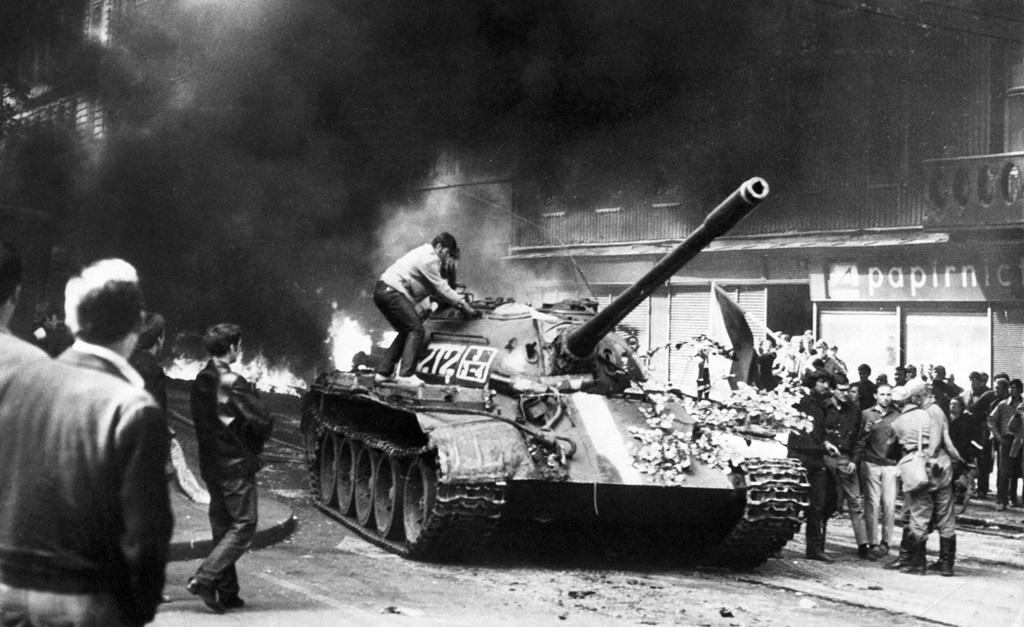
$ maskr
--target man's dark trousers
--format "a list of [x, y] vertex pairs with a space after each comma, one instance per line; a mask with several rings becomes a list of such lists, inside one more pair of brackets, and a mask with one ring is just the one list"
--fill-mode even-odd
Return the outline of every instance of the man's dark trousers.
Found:
[[834, 514], [837, 497], [835, 481], [833, 475], [823, 464], [802, 460], [807, 475], [809, 486], [809, 505], [806, 513], [805, 532], [807, 552], [811, 552], [824, 549], [825, 534], [829, 518]]
[[424, 337], [423, 324], [412, 301], [402, 293], [392, 288], [382, 281], [378, 281], [375, 288], [373, 298], [375, 304], [398, 334], [388, 349], [382, 362], [376, 372], [389, 377], [393, 372], [396, 362], [401, 358], [401, 369], [399, 376], [407, 377], [414, 374], [417, 361], [417, 355]]
[[201, 564], [195, 578], [198, 583], [218, 591], [222, 599], [237, 596], [239, 592], [239, 585], [235, 567], [235, 563], [250, 546], [257, 528], [257, 491], [255, 473], [244, 477], [224, 479], [207, 482], [207, 487], [210, 494], [209, 518], [212, 528], [214, 548]]

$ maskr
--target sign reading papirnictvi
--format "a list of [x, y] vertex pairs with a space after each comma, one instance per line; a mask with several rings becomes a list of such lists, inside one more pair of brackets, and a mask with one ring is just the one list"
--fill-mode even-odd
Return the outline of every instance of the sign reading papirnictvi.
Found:
[[828, 263], [824, 268], [823, 294], [820, 300], [845, 301], [1024, 301], [1024, 256], [999, 258], [986, 258], [970, 260], [934, 258], [923, 258], [918, 262], [873, 263], [861, 261]]

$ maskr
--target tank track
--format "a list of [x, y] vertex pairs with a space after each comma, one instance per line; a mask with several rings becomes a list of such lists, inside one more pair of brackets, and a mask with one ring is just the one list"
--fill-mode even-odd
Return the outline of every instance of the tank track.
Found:
[[783, 548], [799, 529], [804, 520], [804, 515], [809, 502], [809, 487], [803, 467], [797, 460], [751, 458], [744, 462], [746, 481], [746, 504], [742, 518], [718, 547], [715, 561], [719, 566], [739, 570], [749, 569], [760, 565]]
[[396, 540], [383, 537], [373, 523], [367, 526], [361, 525], [355, 516], [343, 512], [336, 506], [322, 501], [320, 488], [319, 445], [326, 433], [334, 433], [341, 437], [353, 440], [392, 459], [399, 459], [408, 464], [423, 460], [433, 468], [437, 469], [437, 452], [428, 446], [420, 447], [404, 447], [370, 434], [358, 432], [324, 421], [319, 411], [310, 406], [303, 416], [303, 431], [311, 494], [318, 508], [364, 539], [389, 551], [408, 558], [443, 561], [477, 555], [490, 549], [501, 518], [502, 510], [505, 504], [506, 486], [503, 482], [450, 483], [438, 478], [433, 506], [425, 520], [416, 541], [412, 543], [403, 538]]

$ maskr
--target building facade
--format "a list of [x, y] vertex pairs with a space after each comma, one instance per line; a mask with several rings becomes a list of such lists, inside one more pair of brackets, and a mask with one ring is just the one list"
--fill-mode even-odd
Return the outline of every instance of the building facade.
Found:
[[[727, 288], [746, 311], [756, 338], [768, 332], [798, 334], [807, 329], [840, 347], [839, 354], [852, 369], [862, 362], [890, 375], [897, 364], [942, 365], [964, 386], [971, 370], [1024, 375], [1024, 203], [1020, 189], [1024, 154], [1024, 32], [1019, 5], [991, 2], [985, 17], [962, 22], [958, 10], [919, 7], [863, 12], [852, 4], [832, 15], [803, 16], [816, 24], [831, 19], [833, 37], [845, 43], [817, 50], [822, 61], [809, 71], [828, 71], [813, 94], [820, 108], [787, 107], [741, 115], [734, 123], [769, 129], [785, 126], [797, 129], [798, 141], [816, 146], [814, 155], [797, 160], [728, 143], [721, 149], [749, 155], [749, 175], [764, 175], [774, 191], [768, 200], [728, 235], [719, 239], [651, 296], [620, 327], [638, 338], [642, 350], [651, 351], [707, 331], [711, 283]], [[715, 203], [681, 190], [695, 187], [684, 180], [653, 190], [624, 181], [601, 199], [580, 203], [556, 194], [525, 195], [517, 201], [509, 258], [544, 277], [520, 295], [531, 302], [549, 302], [573, 295], [592, 295], [605, 304], [695, 228]], [[687, 382], [694, 374], [694, 358], [684, 351], [658, 350], [650, 362], [658, 377]], [[889, 31], [893, 45], [872, 44], [851, 51], [850, 44], [873, 30]], [[799, 68], [776, 70], [795, 95], [808, 92]], [[799, 39], [800, 19], [779, 35], [780, 48]], [[723, 198], [741, 179], [717, 185]]]

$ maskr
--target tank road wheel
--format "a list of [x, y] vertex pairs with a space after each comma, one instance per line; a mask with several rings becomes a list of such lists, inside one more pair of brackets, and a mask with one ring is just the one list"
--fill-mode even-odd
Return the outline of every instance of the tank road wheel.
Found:
[[334, 504], [336, 496], [337, 460], [337, 453], [340, 442], [335, 434], [327, 432], [321, 442], [319, 460], [319, 478], [318, 495], [320, 502], [324, 505], [330, 506]]
[[411, 462], [405, 476], [405, 483], [402, 501], [402, 509], [405, 534], [409, 544], [415, 544], [419, 538], [424, 529], [433, 509], [436, 497], [436, 474], [434, 470], [423, 458]]
[[379, 534], [386, 539], [396, 540], [402, 537], [403, 522], [402, 517], [402, 491], [404, 480], [404, 469], [401, 460], [380, 453], [374, 475], [374, 516]]
[[359, 444], [347, 438], [343, 438], [339, 442], [337, 450], [337, 468], [336, 491], [338, 508], [341, 514], [347, 516], [351, 514], [355, 500], [354, 491], [356, 473], [355, 468], [356, 450]]
[[356, 520], [362, 527], [372, 527], [374, 507], [373, 489], [374, 483], [374, 467], [376, 463], [377, 452], [365, 446], [360, 444], [355, 452], [354, 469], [354, 493]]

